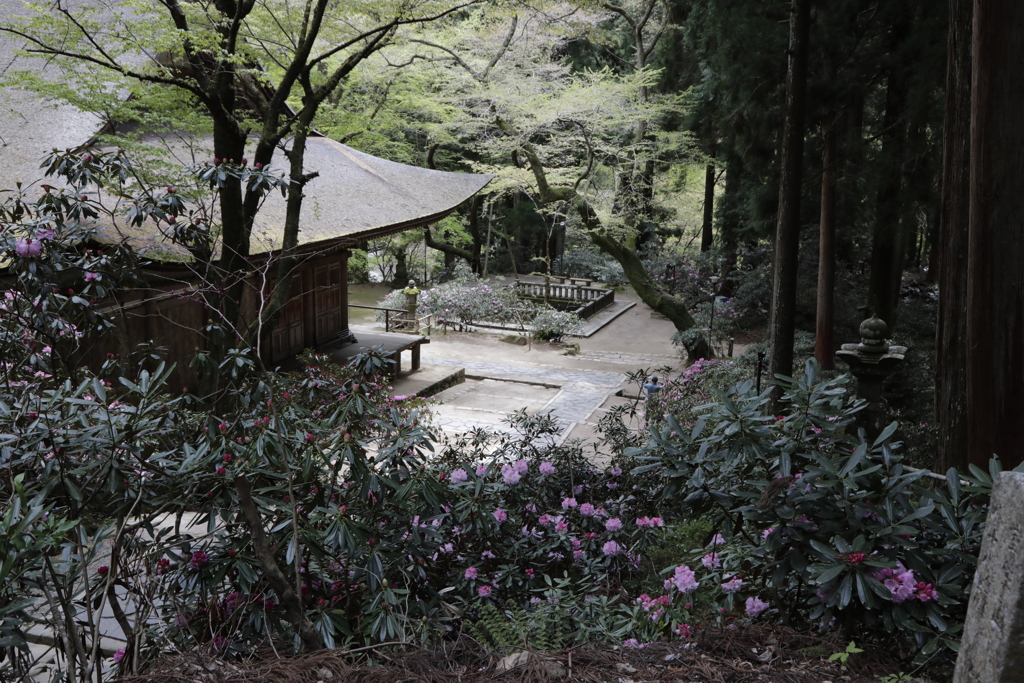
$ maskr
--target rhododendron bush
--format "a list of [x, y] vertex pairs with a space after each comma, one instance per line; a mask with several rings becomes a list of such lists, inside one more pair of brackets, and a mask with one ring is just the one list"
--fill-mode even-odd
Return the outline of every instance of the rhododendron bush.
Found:
[[873, 440], [856, 428], [855, 415], [862, 405], [847, 394], [847, 377], [818, 382], [816, 363], [809, 362], [800, 381], [782, 381], [788, 406], [780, 416], [764, 415], [767, 393], [757, 395], [748, 381], [699, 409], [694, 424], [682, 426], [670, 413], [644, 446], [627, 451], [642, 462], [633, 472], [638, 475], [655, 473], [666, 479], [663, 501], [684, 501], [692, 513], [710, 515], [719, 520], [723, 542], [702, 556], [702, 564], [727, 592], [741, 581], [759, 595], [747, 611], [762, 613], [761, 600], [767, 600], [781, 620], [794, 625], [824, 630], [838, 628], [864, 639], [885, 631], [926, 658], [940, 648], [957, 647], [981, 538], [991, 480], [1000, 465], [994, 459], [991, 474], [973, 467], [970, 480], [952, 470], [943, 478], [902, 465], [894, 422]]

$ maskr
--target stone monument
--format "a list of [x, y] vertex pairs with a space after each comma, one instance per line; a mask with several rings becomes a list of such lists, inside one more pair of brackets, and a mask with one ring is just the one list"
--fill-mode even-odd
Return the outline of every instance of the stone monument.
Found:
[[876, 436], [883, 429], [885, 421], [885, 401], [882, 395], [883, 382], [903, 361], [906, 347], [889, 345], [885, 343], [888, 332], [888, 325], [875, 315], [862, 322], [859, 329], [862, 341], [858, 344], [844, 344], [836, 354], [836, 359], [847, 364], [857, 380], [857, 396], [869, 403], [857, 419], [869, 435]]
[[954, 676], [953, 683], [1024, 683], [1024, 473], [1003, 472], [995, 482], [989, 510]]

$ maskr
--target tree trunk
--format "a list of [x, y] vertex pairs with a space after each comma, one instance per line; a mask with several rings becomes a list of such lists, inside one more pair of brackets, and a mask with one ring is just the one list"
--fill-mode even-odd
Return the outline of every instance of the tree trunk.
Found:
[[718, 203], [718, 212], [719, 236], [722, 249], [721, 286], [719, 292], [722, 296], [731, 296], [735, 285], [732, 275], [736, 267], [740, 225], [740, 212], [738, 203], [741, 191], [744, 166], [742, 158], [735, 152], [731, 152], [727, 157], [726, 175], [724, 192]]
[[[770, 375], [792, 375], [793, 351], [800, 220], [801, 180], [804, 143], [810, 0], [792, 0], [790, 10], [790, 34], [786, 89], [786, 106], [782, 145], [780, 193], [773, 270], [773, 290], [770, 326]], [[774, 413], [778, 403], [778, 392], [773, 392], [772, 409]]]
[[716, 172], [714, 164], [707, 164], [706, 169], [704, 199], [702, 229], [701, 251], [706, 252], [711, 249], [713, 241], [713, 223], [714, 195]]
[[999, 454], [1006, 470], [1024, 462], [1024, 442], [1019, 433], [1024, 420], [1024, 270], [1019, 262], [1024, 251], [1024, 156], [1024, 129], [1019, 118], [1024, 106], [1024, 4], [1016, 0], [975, 0], [974, 9], [970, 168], [970, 206], [968, 249], [967, 328], [967, 394], [968, 454], [970, 462], [984, 466], [993, 454]]
[[445, 263], [447, 268], [455, 257], [459, 257], [465, 259], [472, 267], [473, 263], [473, 252], [463, 248], [434, 239], [429, 225], [424, 227], [424, 236], [425, 242], [428, 247], [442, 252], [445, 256]]
[[483, 236], [480, 227], [480, 221], [481, 211], [484, 199], [484, 195], [477, 193], [470, 201], [468, 211], [468, 223], [467, 227], [472, 239], [472, 245], [471, 250], [472, 256], [470, 263], [474, 273], [480, 274], [482, 270], [481, 254], [483, 245]]
[[902, 271], [902, 252], [906, 241], [905, 226], [901, 226], [901, 190], [903, 185], [902, 162], [904, 157], [906, 137], [906, 126], [903, 120], [906, 100], [906, 85], [893, 66], [888, 77], [885, 115], [883, 119], [881, 176], [877, 196], [872, 244], [868, 304], [872, 312], [887, 323], [891, 332], [895, 326], [895, 304], [901, 287]]
[[835, 231], [836, 139], [836, 121], [825, 133], [822, 166], [821, 206], [819, 229], [819, 252], [817, 294], [816, 336], [815, 357], [822, 369], [830, 370], [834, 368], [834, 294], [835, 272]]
[[857, 224], [864, 196], [863, 178], [867, 175], [864, 170], [865, 143], [863, 135], [865, 100], [863, 93], [856, 91], [847, 94], [845, 114], [842, 120], [845, 130], [838, 139], [841, 143], [838, 150], [843, 160], [843, 168], [847, 170], [842, 183], [837, 183], [837, 217], [841, 222], [842, 229], [837, 230], [835, 246], [837, 262], [852, 266], [857, 262], [854, 240], [850, 237], [856, 232], [851, 228]]

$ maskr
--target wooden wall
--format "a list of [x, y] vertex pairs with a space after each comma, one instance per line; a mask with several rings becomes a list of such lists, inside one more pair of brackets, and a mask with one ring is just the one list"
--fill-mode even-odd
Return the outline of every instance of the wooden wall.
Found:
[[291, 287], [291, 295], [277, 325], [271, 334], [269, 361], [275, 363], [299, 353], [305, 349], [319, 347], [337, 340], [339, 336], [348, 327], [347, 306], [347, 260], [349, 252], [344, 251], [312, 260], [295, 270]]
[[[197, 377], [188, 364], [197, 352], [205, 346], [204, 328], [209, 320], [203, 301], [180, 284], [162, 288], [156, 287], [130, 292], [123, 305], [114, 311], [119, 324], [114, 332], [90, 343], [83, 349], [82, 364], [98, 369], [110, 354], [118, 354], [126, 361], [139, 345], [151, 341], [156, 347], [163, 347], [168, 361], [176, 364], [169, 381], [172, 390], [197, 385]], [[309, 348], [324, 346], [336, 341], [348, 328], [347, 301], [347, 250], [308, 260], [294, 272], [290, 299], [277, 325], [264, 340], [264, 361], [274, 365]], [[254, 320], [260, 307], [261, 289], [255, 279], [244, 291], [241, 303], [243, 325]], [[261, 291], [265, 298], [273, 288], [271, 283]]]

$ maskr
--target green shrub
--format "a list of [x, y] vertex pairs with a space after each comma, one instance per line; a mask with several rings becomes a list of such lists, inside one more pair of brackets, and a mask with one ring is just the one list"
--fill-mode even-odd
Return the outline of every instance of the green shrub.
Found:
[[531, 322], [534, 339], [557, 342], [562, 340], [565, 336], [578, 333], [582, 328], [582, 320], [573, 312], [559, 311], [549, 307], [540, 309]]

